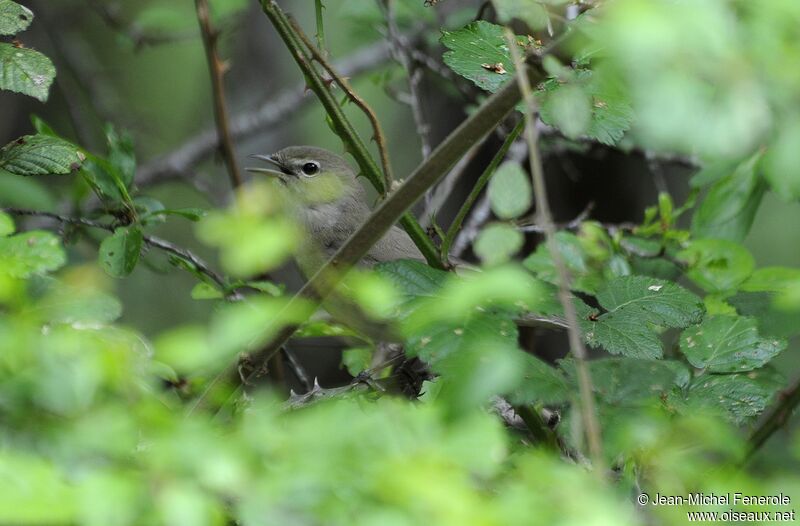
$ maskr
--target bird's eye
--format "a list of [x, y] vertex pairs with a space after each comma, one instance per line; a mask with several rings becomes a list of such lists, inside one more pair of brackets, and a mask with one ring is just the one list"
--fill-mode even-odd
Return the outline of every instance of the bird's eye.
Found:
[[317, 174], [319, 170], [319, 165], [314, 162], [307, 162], [302, 166], [302, 170], [304, 174], [309, 176]]

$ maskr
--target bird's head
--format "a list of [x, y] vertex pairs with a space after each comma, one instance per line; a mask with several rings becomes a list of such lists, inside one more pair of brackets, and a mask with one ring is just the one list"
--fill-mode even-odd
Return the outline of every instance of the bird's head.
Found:
[[295, 198], [307, 204], [316, 204], [336, 202], [363, 190], [356, 180], [356, 175], [352, 168], [341, 156], [321, 148], [310, 146], [291, 146], [280, 150], [271, 155], [254, 155], [250, 157], [269, 163], [272, 167], [246, 168], [249, 172], [262, 174], [275, 177], [293, 193]]

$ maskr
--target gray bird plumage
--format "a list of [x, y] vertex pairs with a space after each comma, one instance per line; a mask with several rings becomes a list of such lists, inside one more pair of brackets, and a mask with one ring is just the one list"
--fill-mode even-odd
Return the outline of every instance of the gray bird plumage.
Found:
[[[306, 274], [314, 270], [339, 249], [345, 241], [368, 217], [371, 212], [365, 190], [356, 178], [356, 173], [342, 157], [325, 149], [311, 146], [291, 146], [283, 149], [270, 156], [253, 156], [272, 164], [279, 170], [261, 169], [248, 169], [254, 172], [266, 173], [278, 177], [287, 189], [300, 223], [306, 228], [310, 242], [301, 248], [298, 261]], [[379, 242], [374, 245], [362, 260], [362, 264], [371, 266], [379, 262], [405, 258], [422, 260], [423, 256], [405, 231], [394, 225]]]

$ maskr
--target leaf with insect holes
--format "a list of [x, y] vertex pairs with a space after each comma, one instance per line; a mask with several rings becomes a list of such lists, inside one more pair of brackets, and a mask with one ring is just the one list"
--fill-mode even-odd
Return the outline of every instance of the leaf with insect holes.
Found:
[[34, 17], [33, 11], [17, 3], [10, 0], [0, 0], [0, 35], [13, 35], [27, 29]]
[[49, 89], [56, 75], [56, 69], [48, 57], [32, 49], [21, 48], [5, 43], [0, 43], [0, 88], [11, 91], [28, 95], [44, 102], [48, 99]]
[[85, 156], [77, 147], [68, 142], [58, 138], [45, 135], [30, 135], [22, 137], [0, 149], [0, 168], [12, 174], [26, 176], [57, 174], [68, 174], [80, 168]]
[[717, 373], [749, 371], [763, 366], [787, 346], [787, 341], [776, 338], [766, 338], [759, 335], [756, 320], [748, 317], [719, 315], [706, 317], [701, 324], [686, 329], [680, 337], [680, 350], [694, 367]]
[[625, 276], [609, 281], [597, 294], [598, 303], [608, 312], [590, 318], [584, 317], [581, 321], [582, 329], [588, 342], [592, 345], [600, 346], [613, 354], [622, 354], [626, 356], [640, 358], [661, 358], [663, 350], [659, 336], [653, 326], [682, 328], [698, 322], [702, 319], [704, 308], [702, 300], [694, 294], [674, 283], [644, 276]]
[[509, 161], [500, 165], [490, 182], [488, 188], [488, 193], [492, 210], [500, 219], [511, 219], [521, 216], [531, 207], [532, 193], [530, 179], [519, 163]]
[[685, 401], [688, 406], [688, 411], [694, 414], [698, 408], [716, 412], [721, 411], [729, 419], [739, 425], [744, 424], [756, 417], [771, 404], [779, 389], [785, 385], [785, 379], [778, 373], [768, 366], [758, 370], [736, 374], [707, 374], [696, 377], [692, 382], [687, 392]]
[[137, 226], [119, 228], [110, 236], [105, 239], [101, 244], [99, 252], [100, 264], [109, 275], [118, 278], [126, 277], [133, 271], [139, 259], [143, 241], [143, 236], [141, 231]]
[[[476, 21], [460, 29], [453, 31], [443, 30], [440, 41], [449, 50], [444, 54], [443, 59], [446, 65], [456, 73], [470, 80], [482, 89], [492, 92], [496, 91], [504, 84], [514, 78], [515, 70], [504, 34], [502, 26], [483, 21]], [[520, 47], [520, 53], [525, 54], [524, 46], [527, 41], [525, 37], [516, 36], [517, 42], [524, 42]]]

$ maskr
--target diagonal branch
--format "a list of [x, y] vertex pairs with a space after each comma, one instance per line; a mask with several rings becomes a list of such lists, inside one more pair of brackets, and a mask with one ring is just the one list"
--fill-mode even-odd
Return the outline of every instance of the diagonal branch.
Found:
[[236, 157], [230, 127], [229, 116], [225, 96], [223, 79], [226, 66], [219, 56], [217, 46], [219, 35], [218, 31], [212, 27], [209, 10], [208, 0], [195, 0], [196, 13], [202, 36], [211, 78], [215, 117], [217, 128], [218, 143], [228, 171], [232, 186], [237, 189], [243, 182]]
[[[306, 304], [310, 300], [317, 305], [332, 291], [351, 267], [356, 264], [399, 218], [431, 187], [445, 175], [452, 165], [476, 143], [480, 141], [498, 125], [511, 111], [521, 98], [519, 86], [514, 82], [509, 82], [489, 98], [433, 151], [430, 157], [417, 167], [411, 175], [386, 200], [382, 201], [356, 232], [347, 240], [324, 266], [320, 268], [284, 308], [284, 312], [294, 312], [299, 305]], [[297, 330], [298, 324], [291, 324], [278, 328], [274, 327], [275, 321], [282, 318], [280, 313], [265, 322], [264, 334], [276, 333], [255, 358], [256, 363], [266, 363]], [[542, 78], [541, 72], [525, 67], [531, 82], [537, 82]], [[236, 369], [235, 363], [217, 377], [229, 377]], [[246, 380], [247, 384], [259, 375], [262, 368], [258, 367]], [[199, 407], [205, 401], [201, 398], [192, 407]], [[313, 310], [307, 309], [309, 317]]]
[[784, 426], [795, 409], [800, 403], [800, 377], [797, 377], [789, 387], [778, 394], [778, 402], [761, 421], [757, 428], [752, 432], [748, 440], [748, 447], [746, 455], [746, 459], [751, 458], [754, 453], [760, 449], [773, 434]]
[[563, 308], [568, 326], [568, 335], [571, 353], [575, 361], [580, 393], [580, 412], [593, 464], [597, 473], [603, 473], [603, 456], [599, 422], [597, 417], [590, 375], [586, 364], [587, 354], [580, 331], [578, 318], [570, 290], [570, 279], [555, 237], [556, 231], [547, 196], [542, 162], [538, 146], [538, 134], [535, 123], [536, 101], [528, 76], [521, 73], [525, 70], [523, 59], [510, 30], [506, 28], [504, 32], [513, 61], [518, 72], [516, 76], [525, 104], [525, 137], [528, 143], [530, 167], [536, 203], [538, 222], [544, 229], [547, 246], [558, 274], [558, 296]]

